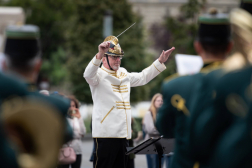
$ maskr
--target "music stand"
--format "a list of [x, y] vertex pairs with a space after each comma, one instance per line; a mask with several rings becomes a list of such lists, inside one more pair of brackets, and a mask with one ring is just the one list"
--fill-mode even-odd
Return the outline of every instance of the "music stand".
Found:
[[151, 137], [151, 138], [141, 143], [135, 147], [127, 147], [127, 152], [124, 154], [128, 155], [132, 153], [137, 154], [158, 154], [159, 158], [159, 168], [161, 168], [161, 159], [163, 154], [168, 154], [173, 151], [174, 141], [174, 139], [162, 139], [163, 136], [156, 138]]

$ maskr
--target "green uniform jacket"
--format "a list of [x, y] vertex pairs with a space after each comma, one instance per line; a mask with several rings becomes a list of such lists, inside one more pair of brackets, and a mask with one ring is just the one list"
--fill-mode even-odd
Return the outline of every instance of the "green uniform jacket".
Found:
[[[2, 104], [2, 101], [11, 96], [24, 96], [28, 95], [28, 92], [26, 90], [26, 86], [20, 83], [13, 79], [6, 76], [1, 73], [0, 74], [0, 104]], [[16, 154], [12, 147], [6, 138], [2, 124], [1, 122], [0, 125], [0, 157], [1, 155], [0, 159], [1, 167], [10, 168], [14, 168], [18, 167], [17, 161], [16, 158]]]
[[67, 113], [70, 106], [70, 101], [67, 99], [60, 96], [53, 95], [47, 96], [41, 94], [37, 92], [30, 92], [30, 93], [29, 97], [33, 97], [40, 101], [50, 105], [56, 108], [62, 118], [65, 122], [64, 141], [65, 143], [71, 140], [73, 136], [72, 128], [71, 127], [68, 122], [66, 118], [67, 117]]
[[[215, 87], [216, 93], [216, 97], [212, 105], [209, 105], [198, 120], [195, 122], [199, 125], [194, 129], [198, 139], [204, 140], [204, 144], [201, 145], [209, 147], [203, 149], [209, 151], [211, 147], [215, 149], [213, 153], [211, 163], [212, 167], [217, 168], [221, 168], [225, 167], [232, 168], [247, 168], [252, 167], [252, 135], [251, 137], [252, 129], [252, 111], [251, 107], [252, 95], [252, 85], [251, 81], [252, 73], [252, 66], [244, 69], [229, 73], [222, 77], [217, 83]], [[202, 127], [202, 129], [197, 129], [197, 127]], [[198, 121], [202, 120], [201, 123]]]
[[[29, 92], [26, 84], [19, 82], [15, 79], [9, 76], [8, 77], [1, 73], [0, 74], [0, 89], [1, 87], [0, 94], [0, 104], [1, 104], [5, 101], [15, 97], [25, 97], [34, 98], [38, 100], [39, 101], [43, 102], [56, 108], [61, 115], [66, 125], [65, 133], [65, 137], [64, 141], [66, 142], [72, 139], [72, 130], [68, 123], [66, 119], [67, 112], [70, 106], [70, 102], [69, 100], [58, 97], [49, 96], [45, 96], [39, 93], [35, 92]], [[13, 168], [17, 167], [16, 156], [15, 152], [11, 147], [9, 143], [5, 137], [6, 137], [3, 131], [3, 127], [0, 122], [0, 134], [1, 138], [0, 142], [0, 162], [3, 163], [4, 167], [13, 167]]]
[[189, 76], [184, 76], [176, 78], [170, 81], [164, 83], [162, 87], [162, 91], [164, 103], [158, 112], [157, 117], [156, 126], [161, 135], [165, 138], [171, 138], [175, 137], [176, 140], [174, 152], [174, 155], [172, 159], [171, 167], [182, 168], [186, 167], [187, 168], [193, 167], [199, 165], [197, 160], [195, 159], [194, 154], [190, 149], [190, 131], [189, 127], [190, 123], [190, 119], [192, 115], [193, 110], [192, 110], [195, 99], [196, 94], [200, 86], [200, 84], [202, 79], [206, 74], [202, 72], [208, 72], [213, 70], [220, 66], [220, 62], [213, 62], [215, 63], [205, 65], [201, 73]]
[[[202, 167], [210, 167], [210, 159], [212, 156], [214, 149], [214, 144], [210, 145], [211, 140], [214, 136], [219, 137], [215, 134], [209, 134], [209, 132], [212, 132], [215, 125], [212, 123], [221, 122], [217, 119], [212, 117], [212, 106], [216, 96], [215, 85], [219, 78], [223, 76], [224, 72], [220, 69], [211, 72], [202, 76], [201, 80], [197, 84], [197, 88], [190, 105], [190, 111], [191, 113], [188, 124], [189, 131], [188, 131], [190, 135], [188, 141], [189, 145], [188, 146], [188, 150], [192, 155], [194, 160], [200, 163], [199, 166]], [[211, 125], [207, 125], [209, 118], [213, 119]]]
[[61, 115], [63, 119], [65, 122], [65, 130], [64, 135], [65, 133], [64, 139], [64, 143], [65, 143], [71, 140], [73, 136], [72, 128], [69, 124], [66, 118], [67, 117], [67, 113], [70, 106], [70, 102], [69, 99], [67, 99], [59, 95], [52, 95], [48, 96], [38, 93], [36, 88], [34, 84], [25, 84], [27, 85], [27, 89], [30, 91], [30, 95], [33, 97], [35, 97], [41, 101], [52, 106], [56, 108]]

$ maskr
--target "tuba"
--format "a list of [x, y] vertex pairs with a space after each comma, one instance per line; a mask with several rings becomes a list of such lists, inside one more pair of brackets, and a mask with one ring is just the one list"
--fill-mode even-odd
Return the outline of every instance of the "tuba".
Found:
[[233, 33], [233, 35], [235, 43], [236, 50], [242, 54], [248, 62], [251, 62], [251, 58], [248, 56], [251, 56], [251, 52], [252, 36], [252, 15], [248, 12], [246, 10], [240, 9], [234, 9], [230, 14], [230, 21], [232, 25]]
[[233, 55], [226, 59], [224, 63], [223, 62], [223, 67], [226, 72], [229, 72], [235, 70], [241, 69], [248, 65], [252, 65], [252, 48], [251, 50], [252, 42], [252, 16], [250, 13], [243, 9], [233, 9], [230, 14], [230, 19], [232, 30], [232, 34], [234, 42], [235, 51]]
[[6, 101], [2, 104], [1, 119], [1, 123], [5, 132], [5, 136], [8, 140], [14, 150], [16, 154], [16, 160], [19, 167], [24, 168], [51, 168], [56, 167], [58, 159], [58, 154], [61, 147], [63, 143], [63, 134], [64, 123], [62, 118], [57, 111], [57, 110], [45, 103], [40, 102], [33, 98], [23, 98], [17, 97]]

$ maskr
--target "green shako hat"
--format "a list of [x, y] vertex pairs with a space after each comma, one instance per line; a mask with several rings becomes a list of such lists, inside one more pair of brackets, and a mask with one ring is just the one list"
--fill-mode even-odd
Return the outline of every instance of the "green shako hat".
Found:
[[22, 62], [29, 60], [39, 55], [41, 50], [39, 38], [40, 38], [40, 34], [39, 27], [38, 27], [34, 25], [27, 25], [17, 26], [11, 25], [13, 26], [8, 26], [5, 31], [5, 34], [6, 38], [4, 52], [6, 56], [12, 59], [21, 61]]
[[218, 13], [218, 12], [215, 8], [211, 8], [213, 9], [210, 9], [209, 13], [201, 15], [198, 20], [199, 24], [198, 38], [200, 42], [210, 44], [216, 45], [226, 43], [230, 41], [231, 37], [231, 29], [230, 25], [229, 18], [228, 14]]
[[241, 0], [240, 8], [241, 8], [247, 11], [251, 14], [252, 14], [252, 0]]

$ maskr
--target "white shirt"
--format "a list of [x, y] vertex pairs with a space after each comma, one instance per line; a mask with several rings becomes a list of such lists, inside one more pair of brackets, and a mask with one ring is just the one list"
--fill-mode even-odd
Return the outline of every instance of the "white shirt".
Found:
[[144, 140], [146, 140], [150, 138], [151, 136], [149, 135], [157, 135], [155, 136], [159, 135], [159, 133], [156, 128], [154, 124], [153, 118], [151, 112], [149, 111], [147, 111], [143, 119], [144, 130], [146, 133]]
[[82, 143], [81, 141], [86, 132], [86, 127], [85, 129], [84, 121], [81, 119], [75, 118], [77, 117], [71, 118], [67, 117], [67, 121], [68, 120], [70, 126], [72, 127], [73, 131], [73, 140], [69, 141], [66, 146], [65, 144], [63, 147], [66, 147], [68, 145], [73, 148], [76, 154], [82, 154], [82, 150], [80, 149], [82, 149], [81, 145], [82, 147]]
[[124, 68], [120, 67], [117, 71], [113, 71], [108, 69], [103, 66], [100, 69], [101, 60], [97, 59], [94, 57], [88, 65], [85, 70], [83, 75], [86, 80], [89, 84], [91, 90], [93, 102], [92, 125], [92, 134], [93, 138], [124, 138], [131, 139], [131, 116], [130, 95], [130, 91], [131, 87], [141, 86], [146, 84], [155, 77], [161, 72], [166, 69], [165, 65], [156, 60], [152, 65], [145, 69], [140, 73], [130, 73]]

